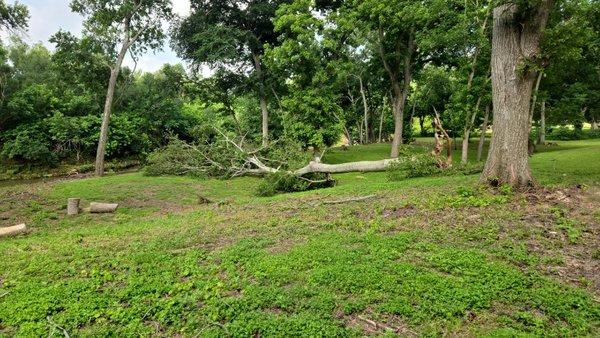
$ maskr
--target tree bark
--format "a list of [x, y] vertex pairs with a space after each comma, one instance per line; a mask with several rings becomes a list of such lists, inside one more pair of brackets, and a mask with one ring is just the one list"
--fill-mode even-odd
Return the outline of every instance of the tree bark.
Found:
[[490, 107], [488, 106], [490, 105], [486, 106], [486, 111], [484, 116], [484, 120], [482, 125], [480, 138], [478, 146], [477, 157], [477, 162], [481, 161], [486, 136], [487, 126], [488, 128], [489, 113]]
[[98, 144], [95, 165], [95, 174], [98, 176], [104, 176], [104, 164], [106, 148], [106, 144], [108, 139], [108, 133], [116, 85], [122, 64], [128, 49], [131, 45], [128, 35], [129, 33], [128, 29], [129, 25], [127, 20], [126, 22], [125, 31], [126, 37], [124, 41], [115, 63], [111, 70], [105, 103], [103, 113], [100, 135]]
[[262, 67], [259, 53], [252, 52], [252, 56], [255, 70], [258, 80], [259, 90], [259, 100], [262, 116], [262, 145], [265, 146], [268, 144], [269, 133], [269, 129], [268, 125], [269, 121], [269, 116], [268, 107], [265, 90], [264, 79], [262, 71]]
[[0, 237], [9, 236], [11, 236], [23, 233], [27, 231], [27, 228], [25, 224], [18, 224], [18, 225], [7, 227], [0, 227]]
[[364, 120], [364, 130], [365, 132], [364, 143], [369, 143], [369, 128], [368, 117], [369, 113], [366, 95], [363, 83], [362, 76], [358, 76], [360, 88], [360, 91], [362, 99], [363, 104]]
[[90, 213], [112, 213], [116, 211], [118, 207], [118, 204], [107, 203], [103, 203], [91, 202], [90, 205]]
[[386, 60], [383, 48], [383, 30], [380, 29], [379, 33], [380, 39], [380, 56], [385, 69], [389, 76], [393, 92], [392, 102], [392, 107], [394, 119], [394, 131], [390, 158], [397, 158], [399, 154], [399, 147], [402, 142], [403, 123], [405, 102], [410, 88], [410, 83], [412, 79], [411, 62], [412, 64], [412, 55], [415, 47], [414, 40], [414, 32], [412, 29], [409, 35], [406, 45], [406, 51], [403, 60], [403, 82], [401, 87], [401, 85], [396, 72], [391, 67]]
[[463, 133], [462, 147], [461, 158], [461, 164], [466, 164], [468, 161], [468, 149], [470, 134], [473, 125], [478, 112], [481, 101], [481, 95], [477, 101], [475, 108], [470, 117], [467, 121]]
[[[381, 109], [379, 125], [378, 142], [379, 143], [383, 142], [382, 141], [382, 135], [383, 121], [385, 109], [385, 105], [383, 105]], [[385, 96], [384, 98], [384, 103], [385, 101]]]
[[598, 127], [598, 122], [596, 121], [594, 117], [593, 116], [590, 125], [591, 123], [591, 129], [594, 130], [598, 130], [599, 126]]
[[546, 104], [545, 100], [541, 102], [540, 117], [540, 122], [539, 139], [539, 143], [543, 145], [544, 144], [546, 143], [546, 137], [545, 132], [546, 134], [546, 125], [545, 116]]
[[494, 131], [488, 156], [481, 180], [494, 185], [509, 184], [515, 187], [529, 186], [534, 183], [529, 166], [528, 145], [530, 125], [529, 115], [533, 83], [537, 74], [527, 67], [527, 63], [534, 61], [539, 53], [540, 40], [547, 21], [553, 0], [541, 0], [538, 4], [529, 9], [530, 13], [521, 13], [525, 10], [514, 3], [507, 3], [494, 8], [493, 14], [494, 18], [491, 61], [494, 114]]

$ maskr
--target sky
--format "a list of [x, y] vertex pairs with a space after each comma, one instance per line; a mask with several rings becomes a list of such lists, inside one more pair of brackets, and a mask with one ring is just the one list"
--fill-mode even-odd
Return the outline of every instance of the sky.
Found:
[[[69, 6], [70, 0], [19, 0], [18, 2], [25, 5], [29, 8], [30, 16], [28, 33], [22, 38], [29, 43], [34, 43], [41, 42], [52, 51], [54, 45], [48, 42], [49, 37], [60, 29], [71, 32], [79, 37], [82, 30], [82, 18], [79, 14], [71, 12]], [[163, 47], [163, 51], [149, 52], [138, 59], [137, 69], [150, 72], [158, 70], [165, 63], [183, 63], [170, 48], [168, 41]], [[183, 16], [189, 14], [190, 8], [189, 0], [172, 0], [173, 8], [176, 13]], [[129, 58], [124, 61], [126, 66], [133, 67], [133, 61]], [[14, 2], [9, 0], [8, 3]]]

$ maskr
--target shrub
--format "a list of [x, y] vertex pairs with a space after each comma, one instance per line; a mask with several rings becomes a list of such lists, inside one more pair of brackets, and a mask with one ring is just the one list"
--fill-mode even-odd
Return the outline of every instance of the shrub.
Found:
[[257, 188], [256, 195], [263, 197], [273, 196], [279, 193], [283, 193], [305, 191], [335, 186], [335, 180], [331, 179], [329, 175], [317, 173], [304, 176], [304, 178], [284, 172], [278, 172], [266, 175]]
[[439, 166], [441, 159], [437, 156], [427, 153], [413, 155], [404, 161], [401, 161], [394, 163], [388, 167], [387, 171], [389, 180], [393, 181], [397, 181], [410, 178], [429, 176], [439, 174], [442, 170]]
[[578, 129], [571, 129], [567, 127], [560, 127], [553, 130], [547, 135], [547, 139], [556, 140], [566, 141], [571, 140], [580, 140], [585, 138], [585, 135], [582, 130]]
[[204, 164], [201, 158], [201, 154], [196, 149], [177, 139], [172, 139], [168, 145], [151, 153], [147, 159], [147, 163], [144, 169], [144, 174], [149, 176], [174, 175], [205, 176]]

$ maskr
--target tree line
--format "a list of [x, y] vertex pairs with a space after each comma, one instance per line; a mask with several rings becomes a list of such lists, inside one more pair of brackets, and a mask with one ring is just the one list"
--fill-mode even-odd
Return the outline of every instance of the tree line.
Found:
[[[214, 127], [265, 147], [281, 139], [291, 140], [316, 153], [345, 139], [348, 144], [392, 142], [390, 158], [399, 157], [400, 144], [412, 142], [417, 131], [425, 137], [434, 134], [462, 140], [462, 162], [467, 162], [468, 142], [475, 132], [484, 136], [489, 126], [493, 131], [492, 142], [483, 178], [515, 185], [531, 185], [527, 152], [530, 139], [543, 144], [549, 131], [556, 138], [582, 138], [584, 124], [589, 124], [595, 136], [600, 118], [600, 3], [594, 0], [520, 0], [516, 1], [470, 0], [383, 1], [379, 0], [265, 0], [247, 1], [229, 0], [191, 1], [191, 13], [185, 17], [174, 16], [169, 0], [73, 0], [70, 7], [85, 18], [82, 37], [60, 31], [50, 38], [56, 49], [51, 53], [40, 45], [28, 46], [17, 38], [2, 42], [2, 62], [0, 128], [1, 153], [4, 161], [35, 164], [55, 164], [61, 161], [81, 160], [96, 156], [96, 174], [103, 174], [104, 157], [119, 158], [130, 156], [141, 158], [153, 150], [165, 146], [173, 136], [194, 143], [210, 143], [220, 136]], [[134, 59], [165, 44], [169, 35], [172, 47], [190, 67], [166, 65], [157, 73], [144, 73], [122, 66], [126, 54]], [[10, 32], [26, 27], [26, 7], [1, 3], [0, 8], [2, 27]], [[163, 31], [163, 22], [171, 22], [170, 31]], [[211, 75], [202, 74], [207, 67]]]

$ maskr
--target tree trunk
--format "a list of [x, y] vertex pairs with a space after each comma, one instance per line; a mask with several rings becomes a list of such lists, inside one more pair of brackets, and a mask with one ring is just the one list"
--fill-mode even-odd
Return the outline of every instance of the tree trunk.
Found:
[[424, 119], [426, 119], [422, 116], [420, 116], [418, 117], [419, 121], [420, 129], [420, 134], [422, 137], [426, 136], [426, 132], [424, 126]]
[[368, 107], [365, 90], [363, 84], [362, 76], [358, 76], [360, 86], [360, 90], [362, 98], [363, 105], [364, 119], [364, 128], [365, 134], [364, 141], [365, 143], [369, 143], [369, 127], [368, 118], [369, 112]]
[[481, 95], [477, 101], [475, 108], [470, 117], [467, 121], [463, 133], [462, 147], [461, 158], [461, 164], [466, 164], [468, 161], [468, 149], [470, 134], [472, 128], [476, 118], [481, 101]]
[[136, 38], [130, 38], [130, 17], [126, 17], [124, 20], [124, 25], [123, 29], [124, 33], [124, 39], [115, 63], [111, 70], [104, 107], [101, 127], [95, 163], [95, 174], [98, 176], [104, 176], [104, 165], [106, 145], [108, 138], [108, 133], [112, 108], [117, 80], [119, 75], [122, 63], [129, 48]]
[[18, 225], [7, 227], [0, 227], [0, 237], [8, 236], [12, 236], [27, 232], [27, 228], [25, 224], [18, 224]]
[[494, 185], [509, 184], [515, 187], [531, 186], [534, 182], [529, 167], [528, 145], [530, 125], [529, 113], [533, 83], [536, 75], [533, 71], [527, 68], [527, 62], [534, 59], [538, 55], [541, 36], [547, 21], [552, 4], [552, 0], [541, 0], [534, 8], [530, 9], [531, 13], [520, 13], [525, 10], [514, 3], [507, 3], [494, 8], [493, 17], [494, 17], [491, 61], [494, 114], [494, 131], [488, 156], [481, 180]]
[[259, 93], [259, 100], [262, 116], [262, 145], [265, 146], [268, 144], [269, 132], [268, 124], [269, 122], [269, 116], [268, 107], [265, 90], [264, 80], [262, 72], [262, 67], [259, 53], [252, 52], [252, 59], [253, 57], [255, 71], [258, 79]]
[[104, 164], [106, 148], [106, 144], [108, 139], [108, 132], [114, 97], [117, 79], [119, 74], [123, 58], [124, 58], [124, 51], [122, 56], [120, 56], [115, 65], [111, 70], [110, 76], [104, 108], [98, 145], [95, 164], [95, 174], [98, 176], [104, 176]]
[[489, 113], [490, 107], [488, 106], [490, 105], [486, 106], [486, 111], [484, 116], [484, 120], [482, 125], [480, 138], [478, 146], [477, 159], [478, 162], [481, 161], [486, 135], [487, 128], [488, 126]]
[[[382, 141], [382, 135], [383, 121], [385, 109], [385, 105], [383, 105], [381, 109], [379, 125], [378, 142], [379, 143], [383, 142]], [[384, 100], [385, 102], [385, 97]]]
[[91, 202], [90, 205], [90, 213], [112, 213], [116, 211], [118, 207], [118, 204], [110, 203], [103, 203]]
[[543, 71], [540, 71], [538, 75], [535, 85], [535, 89], [534, 87], [532, 102], [530, 110], [530, 118], [532, 121], [535, 110], [535, 106], [536, 106], [539, 89], [540, 85], [543, 75]]
[[404, 111], [405, 102], [410, 88], [410, 83], [412, 79], [412, 73], [411, 69], [412, 59], [412, 54], [415, 48], [414, 39], [414, 29], [410, 32], [408, 40], [406, 44], [406, 51], [404, 52], [403, 71], [403, 82], [401, 87], [396, 71], [387, 63], [383, 47], [383, 30], [379, 29], [380, 44], [379, 49], [381, 59], [385, 69], [389, 76], [393, 92], [392, 102], [392, 107], [394, 119], [394, 131], [390, 158], [397, 158], [399, 154], [399, 146], [402, 142], [402, 138]]
[[539, 139], [539, 143], [542, 144], [542, 145], [546, 143], [545, 132], [546, 134], [545, 112], [546, 104], [545, 100], [541, 102], [540, 118], [540, 122]]
[[598, 130], [598, 123], [594, 117], [593, 116], [590, 125], [591, 123], [591, 129], [594, 130]]

